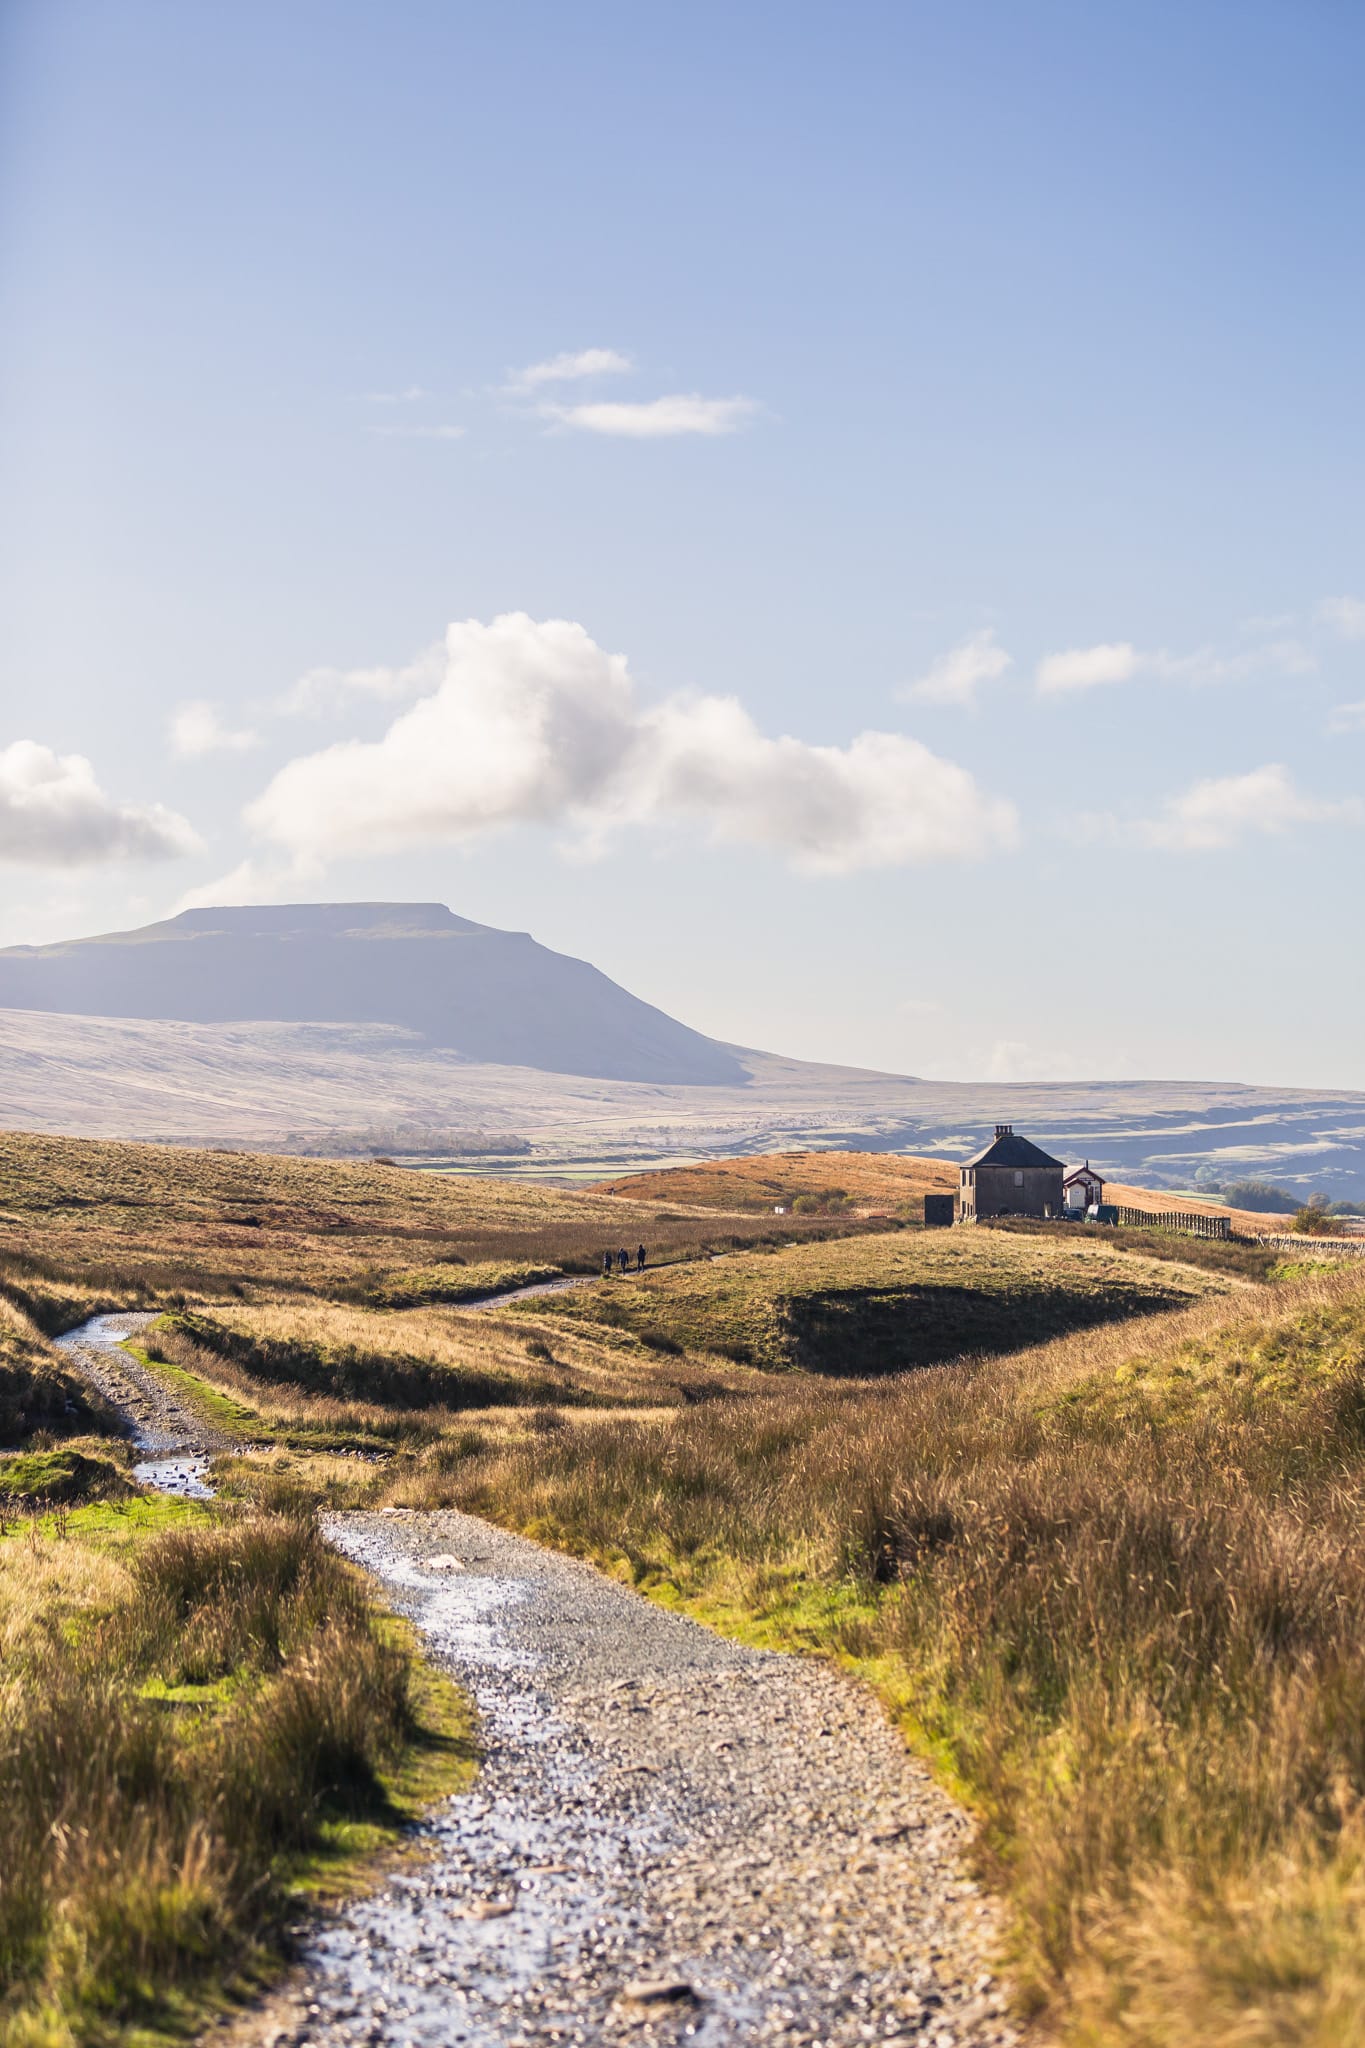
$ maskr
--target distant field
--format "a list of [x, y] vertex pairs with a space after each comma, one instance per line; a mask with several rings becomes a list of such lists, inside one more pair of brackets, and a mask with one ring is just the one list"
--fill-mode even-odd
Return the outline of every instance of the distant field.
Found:
[[602, 1189], [571, 1190], [497, 1178], [433, 1175], [366, 1161], [339, 1162], [8, 1133], [0, 1135], [0, 1268], [17, 1281], [59, 1277], [66, 1289], [92, 1288], [109, 1307], [181, 1293], [205, 1299], [258, 1291], [277, 1293], [362, 1291], [385, 1276], [475, 1263], [586, 1272], [599, 1268], [604, 1250], [646, 1242], [653, 1258], [687, 1255], [703, 1246], [801, 1238], [856, 1226], [855, 1219], [737, 1214], [732, 1220], [653, 1199], [623, 1200]]
[[1229, 1217], [1234, 1232], [1252, 1236], [1288, 1227], [1293, 1218], [1290, 1212], [1279, 1215], [1230, 1208], [1220, 1203], [1112, 1182], [1106, 1184], [1105, 1199], [1114, 1203], [1158, 1211], [1173, 1211]]
[[[800, 1151], [662, 1168], [603, 1180], [600, 1189], [633, 1199], [677, 1202], [699, 1207], [763, 1211], [804, 1198], [821, 1204], [843, 1195], [855, 1207], [918, 1220], [925, 1194], [958, 1192], [958, 1170], [954, 1162], [934, 1158], [855, 1151]], [[1173, 1211], [1230, 1217], [1233, 1229], [1251, 1236], [1287, 1224], [1291, 1220], [1226, 1207], [1222, 1204], [1114, 1181], [1106, 1183], [1105, 1200], [1158, 1212]]]
[[909, 1219], [921, 1216], [925, 1193], [955, 1193], [959, 1182], [956, 1165], [942, 1160], [852, 1151], [796, 1151], [678, 1166], [603, 1181], [601, 1190], [632, 1199], [682, 1203], [690, 1206], [770, 1213], [778, 1206], [790, 1207], [798, 1200], [827, 1204], [832, 1199], [846, 1198], [851, 1205]]

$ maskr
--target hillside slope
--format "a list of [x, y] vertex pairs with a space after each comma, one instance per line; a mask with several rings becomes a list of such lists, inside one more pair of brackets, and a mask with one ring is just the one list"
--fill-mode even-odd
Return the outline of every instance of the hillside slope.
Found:
[[140, 929], [52, 945], [0, 950], [0, 1009], [215, 1025], [251, 1022], [396, 1026], [467, 1060], [628, 1081], [742, 1085], [747, 1077], [734, 1053], [625, 991], [592, 965], [542, 947], [528, 935], [478, 925], [437, 904], [311, 904], [193, 910]]

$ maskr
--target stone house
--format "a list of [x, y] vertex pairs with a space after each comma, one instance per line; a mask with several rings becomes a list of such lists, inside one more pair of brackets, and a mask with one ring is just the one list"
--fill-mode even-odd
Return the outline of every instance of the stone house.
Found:
[[959, 1217], [964, 1222], [1009, 1215], [1036, 1217], [1061, 1216], [1065, 1167], [1030, 1141], [1015, 1134], [1011, 1125], [996, 1125], [994, 1141], [960, 1168]]

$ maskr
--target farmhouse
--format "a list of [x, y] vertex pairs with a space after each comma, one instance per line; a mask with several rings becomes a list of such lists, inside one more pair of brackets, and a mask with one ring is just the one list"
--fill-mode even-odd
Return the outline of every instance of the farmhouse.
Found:
[[1015, 1134], [1011, 1125], [996, 1125], [994, 1141], [960, 1168], [959, 1217], [964, 1223], [997, 1216], [1061, 1216], [1065, 1167], [1030, 1141]]
[[1074, 1168], [1066, 1175], [1063, 1185], [1066, 1213], [1083, 1215], [1090, 1206], [1102, 1203], [1104, 1183], [1101, 1175], [1089, 1167], [1088, 1159], [1083, 1166]]

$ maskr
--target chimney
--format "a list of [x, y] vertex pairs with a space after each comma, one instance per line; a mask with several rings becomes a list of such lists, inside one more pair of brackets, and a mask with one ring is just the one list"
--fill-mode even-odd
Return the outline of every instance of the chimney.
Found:
[[995, 1138], [998, 1140], [1013, 1135], [1013, 1130], [1012, 1125], [1004, 1124], [997, 1124], [995, 1127]]

